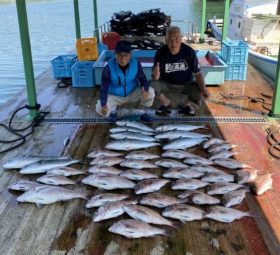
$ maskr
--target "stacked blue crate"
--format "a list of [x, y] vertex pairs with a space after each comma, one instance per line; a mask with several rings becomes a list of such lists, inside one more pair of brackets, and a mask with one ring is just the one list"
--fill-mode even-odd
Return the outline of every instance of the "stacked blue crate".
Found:
[[51, 60], [51, 61], [53, 77], [56, 79], [59, 79], [72, 77], [72, 73], [71, 69], [77, 60], [77, 55], [61, 55]]
[[238, 40], [225, 40], [227, 41], [222, 41], [221, 56], [228, 66], [226, 70], [225, 76], [225, 80], [241, 80], [245, 81], [246, 79], [247, 73], [248, 51], [248, 46], [245, 42]]
[[[95, 78], [94, 63], [97, 61], [77, 61], [72, 67], [72, 87], [79, 88], [86, 88], [93, 87], [96, 85]], [[99, 42], [97, 46], [98, 48], [98, 55], [100, 56], [101, 53], [105, 50], [107, 50], [107, 46], [104, 44], [100, 43]]]

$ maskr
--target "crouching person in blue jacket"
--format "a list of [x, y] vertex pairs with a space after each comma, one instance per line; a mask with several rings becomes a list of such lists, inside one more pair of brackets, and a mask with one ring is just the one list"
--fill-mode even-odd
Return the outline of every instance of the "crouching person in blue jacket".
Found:
[[108, 61], [108, 63], [103, 70], [102, 77], [102, 81], [100, 93], [100, 98], [97, 102], [96, 107], [96, 112], [101, 115], [108, 117], [112, 111], [115, 111], [118, 106], [128, 102], [140, 102], [141, 105], [145, 107], [151, 107], [153, 103], [155, 95], [153, 88], [149, 86], [149, 83], [143, 71], [141, 64], [136, 59], [131, 57], [131, 46], [129, 42], [124, 40], [122, 40], [117, 43], [115, 50], [115, 56]]

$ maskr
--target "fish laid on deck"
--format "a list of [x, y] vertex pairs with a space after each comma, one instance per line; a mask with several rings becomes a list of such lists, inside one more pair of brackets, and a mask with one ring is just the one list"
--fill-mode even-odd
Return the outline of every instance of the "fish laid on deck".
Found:
[[183, 124], [178, 123], [176, 124], [167, 124], [159, 126], [155, 129], [155, 131], [162, 132], [170, 131], [174, 130], [187, 131], [191, 131], [199, 129], [205, 129], [206, 127], [204, 126]]
[[111, 202], [101, 206], [96, 210], [93, 217], [93, 221], [96, 222], [102, 221], [108, 219], [114, 218], [120, 216], [125, 213], [124, 206], [127, 205], [132, 204], [136, 204], [138, 200], [134, 200], [130, 199], [131, 200], [124, 200]]
[[107, 190], [120, 189], [132, 189], [135, 187], [135, 183], [123, 177], [116, 175], [107, 174], [101, 175], [97, 175], [93, 174], [87, 177], [82, 180], [82, 183], [99, 188]]
[[178, 130], [170, 130], [172, 131], [168, 131], [160, 133], [156, 135], [155, 136], [156, 139], [164, 139], [173, 140], [179, 138], [209, 138], [213, 135], [206, 135], [198, 133], [186, 131]]
[[207, 188], [207, 194], [210, 195], [222, 195], [228, 193], [228, 192], [236, 190], [240, 188], [245, 188], [245, 186], [240, 184], [224, 182], [220, 182], [212, 184]]
[[147, 223], [159, 225], [166, 225], [171, 227], [175, 227], [178, 225], [177, 224], [163, 217], [157, 212], [153, 210], [143, 206], [139, 205], [127, 205], [123, 207], [125, 211], [128, 215], [137, 220], [140, 220]]
[[208, 139], [206, 138], [177, 138], [179, 139], [175, 139], [168, 143], [163, 146], [163, 150], [169, 150], [186, 149], [200, 144], [204, 141]]
[[138, 134], [142, 134], [148, 136], [152, 136], [154, 135], [154, 131], [150, 132], [152, 131], [146, 131], [141, 129], [130, 127], [120, 126], [116, 126], [118, 127], [114, 127], [109, 130], [110, 133], [127, 132], [133, 132]]
[[173, 205], [166, 207], [162, 213], [163, 216], [170, 218], [177, 219], [183, 222], [184, 223], [188, 221], [201, 220], [205, 218], [205, 211], [202, 210], [193, 206], [188, 205], [184, 204], [176, 204], [174, 205]]
[[58, 167], [60, 168], [55, 168], [48, 171], [47, 170], [47, 174], [55, 175], [59, 175], [68, 177], [69, 176], [80, 175], [84, 175], [87, 173], [83, 170], [80, 170], [75, 168], [69, 167]]
[[117, 157], [100, 157], [98, 158], [93, 159], [90, 163], [90, 165], [109, 166], [112, 166], [120, 164], [123, 160], [123, 158]]
[[90, 152], [87, 156], [88, 158], [92, 158], [109, 157], [119, 157], [123, 155], [122, 153], [110, 151], [108, 150], [94, 150]]
[[22, 174], [31, 174], [44, 173], [51, 169], [59, 167], [63, 167], [71, 165], [77, 163], [81, 162], [78, 160], [67, 158], [60, 158], [62, 159], [46, 160], [42, 160], [28, 165], [22, 168], [21, 168], [19, 172]]
[[220, 199], [218, 199], [212, 196], [206, 194], [200, 191], [194, 190], [189, 190], [183, 192], [178, 195], [179, 198], [187, 198], [189, 199], [188, 202], [191, 202], [198, 205], [204, 205], [219, 204], [221, 203]]
[[149, 193], [160, 190], [163, 186], [169, 182], [171, 181], [164, 179], [157, 178], [155, 179], [148, 179], [138, 182], [135, 187], [135, 193], [138, 194]]
[[236, 171], [235, 176], [237, 183], [240, 184], [250, 183], [250, 182], [254, 181], [257, 176], [257, 174], [258, 170], [252, 169], [244, 169]]
[[123, 160], [120, 164], [121, 167], [133, 168], [137, 169], [150, 168], [156, 168], [158, 167], [154, 164], [148, 161], [144, 160], [124, 159], [126, 160]]
[[175, 197], [169, 195], [158, 193], [152, 193], [148, 194], [143, 197], [142, 198], [139, 203], [143, 205], [147, 205], [152, 206], [159, 208], [162, 208], [175, 204], [185, 203], [188, 200], [184, 199], [179, 199]]
[[36, 203], [37, 205], [44, 204], [49, 204], [54, 203], [60, 201], [67, 201], [73, 199], [79, 198], [87, 200], [88, 196], [88, 194], [87, 193], [73, 190], [55, 186], [51, 186], [43, 185], [44, 186], [39, 186], [31, 189], [25, 192], [17, 198], [18, 203], [19, 202], [25, 202]]
[[188, 166], [181, 162], [176, 160], [170, 159], [159, 159], [161, 160], [156, 160], [154, 163], [155, 165], [166, 168], [173, 168], [178, 167], [183, 168], [187, 168]]
[[204, 175], [201, 179], [201, 181], [210, 182], [210, 183], [223, 182], [234, 182], [235, 178], [235, 176], [234, 175], [221, 172], [214, 172], [212, 173], [208, 173]]
[[244, 199], [246, 195], [247, 190], [243, 189], [237, 189], [239, 190], [231, 191], [223, 195], [222, 200], [222, 204], [226, 207], [230, 207], [234, 205], [239, 205]]
[[122, 150], [127, 151], [141, 149], [158, 146], [160, 146], [160, 143], [154, 142], [150, 142], [132, 139], [126, 139], [122, 140], [114, 140], [110, 142], [109, 142], [105, 145], [106, 149], [118, 150]]
[[47, 174], [48, 175], [44, 175], [38, 178], [37, 177], [37, 181], [48, 185], [76, 185], [76, 182], [68, 178], [63, 176]]
[[148, 126], [140, 122], [128, 121], [118, 121], [117, 120], [116, 125], [123, 127], [130, 127], [146, 131], [154, 133], [155, 131], [155, 130]]
[[124, 200], [124, 199], [128, 198], [128, 195], [124, 194], [106, 193], [101, 193], [103, 194], [99, 194], [92, 197], [88, 200], [85, 207], [87, 208], [98, 207], [112, 202]]
[[117, 139], [115, 140], [122, 139], [129, 139], [140, 140], [144, 141], [153, 142], [157, 141], [157, 139], [151, 136], [146, 135], [133, 132], [125, 131], [127, 132], [123, 132], [111, 133], [110, 136], [113, 139]]
[[182, 179], [176, 180], [176, 181], [172, 183], [172, 189], [175, 190], [194, 190], [208, 186], [209, 184], [208, 182], [204, 182], [200, 180], [189, 178], [184, 178], [186, 179]]
[[124, 177], [133, 181], [139, 181], [147, 179], [151, 179], [158, 178], [158, 176], [154, 174], [150, 173], [149, 172], [138, 169], [130, 169], [125, 171], [124, 171], [119, 175], [123, 177]]
[[95, 166], [91, 166], [88, 170], [89, 173], [96, 174], [107, 174], [118, 175], [123, 172], [122, 171], [122, 170], [115, 168], [117, 167], [107, 166], [97, 165]]
[[181, 167], [177, 168], [171, 168], [165, 171], [162, 176], [166, 178], [178, 179], [185, 178], [199, 178], [204, 175], [204, 173], [187, 167], [183, 168], [179, 168]]
[[20, 191], [25, 191], [29, 190], [38, 186], [42, 186], [45, 185], [37, 182], [36, 182], [28, 180], [20, 180], [15, 182], [14, 182], [8, 186], [8, 189]]
[[160, 156], [153, 153], [151, 153], [144, 151], [133, 151], [129, 153], [125, 156], [125, 159], [131, 159], [140, 160], [144, 160], [155, 159], [160, 158]]
[[122, 235], [127, 237], [128, 238], [134, 238], [149, 237], [157, 235], [164, 235], [168, 236], [169, 235], [167, 230], [161, 229], [154, 227], [153, 227], [148, 224], [138, 220], [134, 220], [130, 219], [128, 220], [121, 220], [113, 224], [109, 229], [110, 232]]
[[252, 217], [252, 214], [249, 212], [245, 212], [238, 210], [221, 206], [214, 206], [210, 207], [208, 212], [206, 215], [207, 218], [210, 218], [220, 222], [229, 223], [237, 219], [242, 219], [240, 218], [248, 216]]

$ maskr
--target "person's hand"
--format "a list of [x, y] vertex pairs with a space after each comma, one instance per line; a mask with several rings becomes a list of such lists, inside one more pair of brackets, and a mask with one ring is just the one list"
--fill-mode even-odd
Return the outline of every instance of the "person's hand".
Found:
[[202, 94], [205, 99], [209, 98], [210, 96], [210, 94], [206, 88], [205, 87], [202, 91]]
[[143, 87], [142, 89], [142, 95], [145, 101], [146, 99], [147, 101], [149, 94]]
[[102, 106], [101, 111], [102, 115], [106, 116], [108, 112], [108, 108], [106, 104], [105, 106]]
[[157, 63], [153, 69], [153, 78], [154, 80], [158, 80], [160, 76], [160, 66], [158, 61]]

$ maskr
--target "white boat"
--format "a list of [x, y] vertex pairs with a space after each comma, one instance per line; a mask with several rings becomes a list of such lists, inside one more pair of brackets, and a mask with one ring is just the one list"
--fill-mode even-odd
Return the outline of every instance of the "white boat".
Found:
[[[276, 80], [276, 71], [278, 59], [277, 58], [279, 49], [280, 35], [280, 29], [279, 16], [276, 15], [277, 7], [277, 1], [273, 0], [269, 0], [265, 1], [261, 0], [233, 0], [230, 6], [230, 10], [228, 24], [228, 31], [227, 38], [235, 40], [243, 40], [247, 42], [249, 46], [249, 62], [272, 80]], [[223, 19], [213, 19], [207, 21], [207, 27], [216, 39], [221, 40], [222, 36], [222, 29]]]

